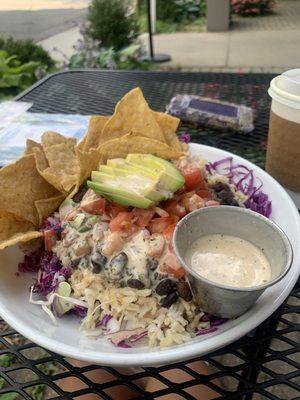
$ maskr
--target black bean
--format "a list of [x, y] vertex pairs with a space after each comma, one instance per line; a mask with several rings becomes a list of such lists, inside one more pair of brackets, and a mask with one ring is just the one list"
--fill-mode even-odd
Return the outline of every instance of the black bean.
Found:
[[141, 280], [132, 278], [127, 281], [127, 286], [131, 287], [129, 288], [134, 288], [139, 290], [144, 289], [145, 285], [144, 284]]
[[163, 307], [168, 308], [174, 303], [178, 300], [178, 296], [177, 292], [174, 292], [161, 299], [160, 305]]
[[237, 200], [236, 199], [232, 199], [229, 205], [234, 206], [238, 206], [239, 208], [239, 204]]
[[121, 268], [123, 269], [126, 265], [128, 261], [128, 257], [126, 253], [124, 252], [122, 252], [112, 258], [110, 262], [110, 267], [113, 268]]
[[147, 259], [146, 266], [146, 268], [152, 271], [153, 271], [157, 268], [158, 264], [158, 260], [156, 259]]
[[82, 186], [79, 190], [74, 196], [72, 199], [74, 202], [78, 203], [82, 202], [81, 201], [88, 189], [86, 187]]
[[89, 261], [87, 257], [86, 256], [81, 258], [79, 263], [78, 266], [78, 267], [82, 269], [86, 269], [88, 267], [89, 263]]
[[225, 183], [221, 182], [217, 182], [213, 187], [214, 191], [217, 193], [218, 193], [225, 190], [226, 191], [230, 191], [230, 187]]
[[155, 272], [154, 274], [154, 278], [156, 281], [160, 281], [161, 280], [168, 277], [168, 275], [166, 274]]
[[192, 294], [189, 284], [185, 281], [180, 281], [176, 282], [176, 288], [179, 296], [188, 302], [192, 300], [193, 297]]
[[106, 275], [108, 279], [114, 281], [118, 280], [122, 277], [123, 273], [123, 271], [128, 261], [128, 257], [125, 252], [122, 252], [117, 255], [113, 257], [108, 265], [106, 263], [105, 269]]
[[71, 268], [73, 269], [77, 269], [79, 264], [81, 260], [81, 258], [76, 258], [78, 259], [72, 260], [71, 264]]
[[104, 268], [107, 262], [107, 257], [106, 257], [101, 253], [97, 252], [91, 257], [91, 261], [93, 266], [93, 271], [94, 273], [98, 273], [100, 272], [102, 268]]
[[158, 283], [155, 290], [157, 294], [161, 296], [170, 294], [170, 293], [174, 292], [174, 288], [175, 288], [174, 282], [170, 279], [164, 279]]
[[217, 196], [220, 200], [225, 201], [227, 202], [232, 200], [234, 197], [233, 193], [231, 191], [223, 190], [217, 194]]

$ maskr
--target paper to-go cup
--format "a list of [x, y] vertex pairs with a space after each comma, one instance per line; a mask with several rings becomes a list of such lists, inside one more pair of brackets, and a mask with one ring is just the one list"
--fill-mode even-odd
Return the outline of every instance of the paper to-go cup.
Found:
[[298, 207], [300, 207], [300, 68], [287, 71], [281, 75], [276, 77], [271, 81], [269, 90], [268, 92], [272, 99], [269, 128], [266, 167], [267, 171], [285, 187]]

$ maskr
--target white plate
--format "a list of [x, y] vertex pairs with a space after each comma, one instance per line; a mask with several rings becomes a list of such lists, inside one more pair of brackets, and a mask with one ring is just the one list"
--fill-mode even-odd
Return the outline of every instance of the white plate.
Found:
[[[145, 366], [170, 363], [209, 353], [234, 341], [243, 336], [257, 326], [275, 311], [288, 295], [293, 287], [299, 274], [300, 260], [300, 219], [296, 208], [284, 189], [264, 171], [249, 162], [237, 156], [233, 156], [235, 162], [243, 163], [254, 170], [254, 174], [261, 179], [264, 185], [263, 190], [272, 198], [273, 208], [272, 219], [285, 231], [292, 244], [294, 252], [294, 261], [292, 267], [286, 277], [276, 285], [266, 291], [249, 311], [240, 317], [221, 326], [219, 330], [211, 334], [195, 338], [186, 344], [163, 349], [143, 347], [138, 348], [124, 349], [114, 347], [104, 339], [93, 340], [85, 338], [78, 330], [78, 320], [74, 317], [66, 317], [59, 320], [58, 326], [54, 326], [47, 315], [43, 313], [40, 307], [28, 303], [28, 289], [32, 281], [32, 276], [25, 274], [18, 277], [15, 274], [17, 262], [21, 260], [21, 253], [15, 246], [0, 253], [0, 315], [16, 330], [34, 342], [48, 349], [66, 356], [92, 363], [116, 366]], [[203, 156], [209, 161], [214, 161], [229, 156], [230, 153], [214, 148], [193, 143], [190, 147], [193, 154], [199, 154]]]

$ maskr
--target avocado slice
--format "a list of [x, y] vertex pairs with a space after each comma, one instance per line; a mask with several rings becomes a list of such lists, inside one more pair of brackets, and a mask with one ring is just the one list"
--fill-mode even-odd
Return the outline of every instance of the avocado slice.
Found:
[[87, 186], [96, 192], [112, 201], [122, 205], [130, 205], [139, 208], [147, 208], [153, 205], [153, 201], [152, 201], [147, 198], [137, 194], [131, 192], [127, 192], [127, 191], [118, 187], [111, 187], [108, 183], [87, 181]]
[[157, 173], [161, 172], [160, 179], [160, 185], [166, 189], [175, 192], [179, 189], [184, 185], [184, 178], [178, 169], [170, 162], [150, 154], [128, 154], [126, 159], [131, 165], [140, 166], [144, 168], [151, 169]]
[[159, 202], [167, 198], [165, 191], [163, 192], [156, 190], [157, 182], [151, 179], [145, 177], [139, 174], [138, 171], [132, 172], [129, 175], [125, 172], [121, 170], [115, 171], [116, 170], [111, 171], [108, 169], [103, 169], [107, 172], [112, 172], [110, 173], [106, 173], [101, 171], [93, 171], [91, 176], [93, 182], [98, 182], [108, 184], [113, 187], [117, 187], [122, 189], [126, 193], [134, 193], [141, 196], [145, 197], [154, 202]]
[[153, 170], [146, 168], [143, 166], [139, 166], [133, 165], [129, 163], [124, 159], [112, 159], [107, 161], [107, 165], [101, 165], [99, 168], [100, 171], [102, 167], [107, 167], [116, 168], [128, 171], [128, 172], [137, 173], [137, 172], [142, 175], [151, 179], [155, 180], [158, 178], [157, 174]]

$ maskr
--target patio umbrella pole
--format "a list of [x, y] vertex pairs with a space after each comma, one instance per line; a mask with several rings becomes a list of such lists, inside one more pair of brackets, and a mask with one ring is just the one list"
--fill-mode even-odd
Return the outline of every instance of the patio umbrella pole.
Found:
[[157, 62], [157, 63], [170, 61], [171, 57], [169, 55], [165, 54], [155, 54], [154, 51], [153, 41], [152, 32], [151, 4], [151, 0], [147, 0], [147, 11], [148, 23], [149, 43], [149, 50], [150, 54], [143, 59], [146, 61]]

